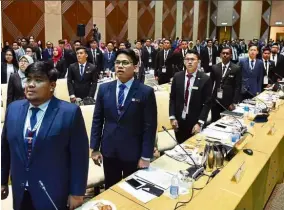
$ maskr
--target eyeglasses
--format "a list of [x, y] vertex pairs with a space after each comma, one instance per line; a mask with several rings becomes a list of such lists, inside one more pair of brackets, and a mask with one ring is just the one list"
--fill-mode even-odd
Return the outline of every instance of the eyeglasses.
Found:
[[189, 61], [193, 62], [197, 61], [197, 59], [191, 58], [185, 58], [184, 60], [185, 62], [189, 62]]
[[125, 60], [119, 61], [121, 60], [116, 60], [115, 63], [115, 65], [120, 65], [121, 63], [123, 67], [128, 65], [132, 63], [132, 62]]

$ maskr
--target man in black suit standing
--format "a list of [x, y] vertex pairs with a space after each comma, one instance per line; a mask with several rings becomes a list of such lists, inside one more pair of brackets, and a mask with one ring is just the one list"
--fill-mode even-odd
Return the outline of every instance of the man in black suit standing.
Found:
[[215, 47], [212, 47], [212, 40], [210, 39], [208, 40], [207, 41], [207, 45], [201, 52], [201, 65], [206, 73], [208, 73], [212, 71], [212, 66], [216, 64], [216, 62], [217, 52]]
[[279, 53], [279, 45], [277, 43], [273, 43], [271, 49], [271, 53], [270, 60], [274, 61], [275, 65], [275, 72], [277, 76], [277, 79], [283, 80], [282, 79], [284, 76], [284, 56]]
[[68, 74], [67, 81], [69, 94], [71, 102], [75, 102], [77, 97], [83, 99], [87, 97], [95, 98], [94, 97], [97, 85], [98, 76], [98, 72], [96, 70], [95, 66], [92, 64], [87, 62], [87, 57], [88, 57], [86, 48], [84, 47], [80, 47], [76, 48], [76, 53], [78, 61], [78, 62], [71, 64], [68, 70]]
[[186, 55], [184, 59], [184, 64], [186, 67], [186, 71], [181, 71], [176, 73], [173, 79], [171, 88], [170, 99], [169, 114], [172, 126], [175, 131], [176, 138], [178, 143], [182, 143], [196, 133], [200, 132], [201, 128], [205, 123], [207, 119], [208, 114], [211, 107], [211, 103], [212, 83], [209, 76], [202, 72], [198, 71], [198, 64], [200, 59], [197, 51], [193, 50], [189, 50]]
[[62, 50], [62, 56], [64, 59], [66, 64], [66, 68], [69, 68], [70, 64], [74, 63], [73, 60], [75, 60], [71, 57], [70, 52], [71, 54], [71, 50], [65, 48], [65, 41], [63, 40], [59, 40], [58, 42], [59, 46]]
[[158, 53], [156, 57], [155, 77], [156, 80], [158, 80], [158, 84], [161, 85], [170, 82], [170, 80], [173, 76], [173, 72], [172, 63], [169, 58], [172, 56], [173, 52], [171, 49], [171, 42], [169, 39], [165, 39], [164, 42], [164, 49], [158, 52]]
[[149, 69], [148, 70], [156, 68], [155, 67], [155, 61], [157, 53], [153, 46], [151, 46], [151, 41], [150, 39], [146, 39], [146, 41], [145, 45], [142, 49], [142, 55], [141, 59], [144, 65], [145, 69]]
[[270, 87], [272, 84], [277, 82], [277, 78], [278, 78], [276, 74], [275, 73], [275, 65], [274, 61], [270, 60], [271, 50], [269, 47], [265, 47], [262, 51], [262, 60], [264, 65], [264, 69], [263, 88]]
[[101, 51], [98, 47], [97, 41], [96, 40], [92, 40], [90, 43], [90, 47], [91, 47], [88, 51], [88, 62], [93, 64], [94, 66], [95, 64], [96, 70], [98, 73], [103, 70], [103, 55]]
[[230, 61], [232, 57], [232, 49], [229, 47], [224, 47], [221, 52], [221, 56], [222, 62], [213, 66], [210, 76], [213, 83], [212, 106], [211, 112], [212, 114], [212, 122], [217, 121], [220, 117], [220, 113], [225, 110], [217, 103], [216, 104], [216, 99], [229, 110], [234, 110], [236, 105], [233, 105], [238, 103], [240, 99], [241, 81], [242, 77], [241, 70], [239, 66], [231, 62]]

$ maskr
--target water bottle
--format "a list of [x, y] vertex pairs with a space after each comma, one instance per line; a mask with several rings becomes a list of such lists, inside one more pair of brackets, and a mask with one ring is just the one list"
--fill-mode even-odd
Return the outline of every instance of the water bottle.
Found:
[[177, 175], [174, 175], [171, 180], [170, 193], [171, 198], [175, 199], [178, 198], [179, 192], [179, 179]]
[[250, 107], [246, 106], [244, 108], [244, 118], [247, 119], [249, 114], [249, 108]]

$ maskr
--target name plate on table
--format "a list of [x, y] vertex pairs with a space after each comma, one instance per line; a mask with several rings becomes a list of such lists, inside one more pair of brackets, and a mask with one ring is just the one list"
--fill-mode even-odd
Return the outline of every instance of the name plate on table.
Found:
[[245, 171], [245, 163], [244, 161], [235, 173], [232, 178], [232, 181], [238, 183], [239, 183], [239, 182], [241, 179]]

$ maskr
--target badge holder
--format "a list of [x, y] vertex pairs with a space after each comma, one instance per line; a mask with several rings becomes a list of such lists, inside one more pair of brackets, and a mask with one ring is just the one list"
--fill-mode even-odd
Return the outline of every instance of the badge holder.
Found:
[[162, 68], [162, 73], [166, 73], [166, 67], [164, 65]]
[[219, 88], [217, 90], [217, 97], [218, 99], [222, 99], [223, 97], [223, 89]]

